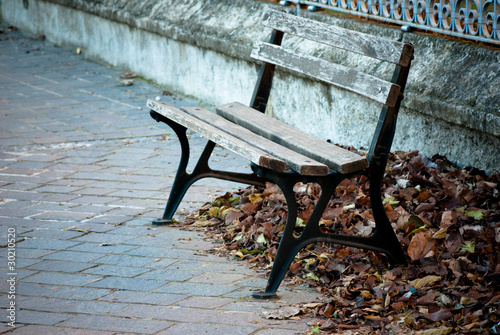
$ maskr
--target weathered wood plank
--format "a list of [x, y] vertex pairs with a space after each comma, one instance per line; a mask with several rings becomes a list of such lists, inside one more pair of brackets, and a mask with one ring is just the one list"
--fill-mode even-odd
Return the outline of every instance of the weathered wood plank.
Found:
[[316, 161], [309, 157], [300, 154], [296, 152], [256, 134], [245, 128], [205, 109], [198, 107], [183, 107], [180, 109], [191, 115], [208, 123], [213, 126], [254, 146], [267, 152], [273, 156], [286, 162], [290, 169], [303, 175], [319, 176], [328, 174], [330, 170], [326, 165]]
[[262, 61], [271, 63], [321, 80], [328, 83], [356, 93], [385, 104], [390, 107], [394, 107], [397, 101], [400, 89], [398, 85], [385, 81], [381, 79], [338, 64], [331, 63], [313, 56], [301, 54], [291, 50], [278, 46], [259, 41], [255, 43], [254, 49], [252, 50], [251, 57]]
[[281, 12], [268, 9], [264, 15], [263, 24], [271, 28], [298, 36], [324, 44], [340, 48], [352, 52], [400, 65], [407, 66], [413, 54], [413, 47], [412, 45], [350, 30], [332, 25], [295, 16]]
[[147, 100], [147, 107], [171, 120], [198, 133], [202, 136], [241, 156], [258, 165], [264, 167], [278, 171], [284, 171], [286, 168], [286, 163], [262, 150], [257, 148], [206, 123], [176, 108], [166, 104], [152, 100]]
[[234, 102], [216, 108], [218, 114], [266, 138], [329, 166], [333, 170], [343, 173], [349, 173], [359, 171], [368, 167], [368, 162], [366, 158], [341, 148], [303, 132], [282, 122], [257, 111], [238, 102]]

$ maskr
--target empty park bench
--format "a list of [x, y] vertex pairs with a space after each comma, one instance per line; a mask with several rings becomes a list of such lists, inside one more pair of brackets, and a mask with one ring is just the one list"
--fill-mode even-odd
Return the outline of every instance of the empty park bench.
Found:
[[[257, 41], [250, 56], [263, 62], [249, 107], [239, 102], [232, 102], [216, 108], [217, 114], [199, 107], [184, 107], [179, 109], [155, 100], [148, 100], [147, 105], [151, 110], [151, 116], [157, 121], [166, 123], [174, 130], [179, 139], [182, 150], [178, 171], [162, 218], [153, 222], [159, 224], [170, 222], [178, 206], [189, 187], [200, 178], [211, 177], [249, 184], [262, 185], [269, 181], [278, 185], [284, 193], [288, 209], [287, 220], [265, 291], [253, 294], [257, 299], [274, 297], [279, 286], [296, 254], [306, 245], [316, 242], [328, 242], [385, 253], [393, 264], [404, 264], [406, 259], [398, 240], [386, 215], [382, 201], [381, 186], [396, 127], [396, 121], [413, 56], [413, 46], [411, 45], [349, 30], [277, 11], [267, 10], [263, 18], [264, 25], [273, 29], [269, 43]], [[371, 145], [367, 156], [359, 155], [307, 134], [264, 113], [271, 89], [275, 65], [359, 94], [379, 102], [382, 107]], [[369, 178], [371, 207], [376, 227], [370, 236], [345, 235], [325, 233], [320, 230], [319, 221], [339, 182], [354, 175], [364, 175]], [[393, 64], [392, 80], [388, 81], [344, 66], [282, 47], [282, 40], [285, 33], [294, 35], [335, 48], [341, 48], [342, 52], [359, 54]], [[297, 182], [320, 184], [321, 195], [300, 237], [293, 236], [297, 218], [297, 205], [293, 188]], [[208, 162], [211, 154], [217, 144], [251, 161], [252, 174], [210, 169]], [[186, 171], [190, 153], [187, 128], [209, 139], [192, 173]]]

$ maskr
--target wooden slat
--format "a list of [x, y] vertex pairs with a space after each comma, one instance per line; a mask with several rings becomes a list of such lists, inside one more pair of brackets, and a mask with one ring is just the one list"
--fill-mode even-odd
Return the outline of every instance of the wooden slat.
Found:
[[366, 34], [308, 19], [268, 9], [263, 18], [263, 24], [271, 28], [288, 33], [299, 36], [324, 44], [340, 48], [349, 51], [396, 64], [407, 66], [413, 54], [413, 45], [390, 40], [372, 35]]
[[216, 108], [218, 114], [266, 138], [325, 164], [334, 170], [343, 173], [349, 173], [359, 171], [368, 167], [368, 162], [366, 158], [341, 148], [303, 132], [282, 122], [257, 111], [238, 102], [234, 102]]
[[279, 171], [284, 171], [286, 168], [286, 163], [262, 150], [257, 148], [208, 124], [176, 108], [166, 104], [152, 100], [147, 100], [147, 107], [171, 120], [198, 133], [202, 136], [241, 156], [260, 166]]
[[330, 170], [326, 165], [318, 162], [310, 158], [300, 154], [274, 142], [252, 132], [220, 116], [200, 107], [183, 107], [180, 109], [191, 115], [208, 123], [213, 126], [254, 146], [267, 152], [273, 156], [286, 162], [288, 167], [292, 170], [304, 175], [308, 175], [319, 176], [328, 174]]
[[385, 104], [390, 107], [394, 107], [398, 98], [400, 88], [398, 85], [388, 82], [376, 77], [349, 68], [338, 64], [331, 63], [313, 56], [301, 54], [278, 46], [259, 41], [255, 43], [251, 56], [256, 59], [274, 64], [321, 80], [328, 83], [365, 96], [379, 102]]

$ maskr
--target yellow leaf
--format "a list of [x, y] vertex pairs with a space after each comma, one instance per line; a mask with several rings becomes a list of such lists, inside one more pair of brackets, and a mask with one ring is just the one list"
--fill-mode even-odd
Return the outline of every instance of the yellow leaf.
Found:
[[432, 237], [435, 239], [442, 239], [446, 238], [447, 230], [447, 228], [442, 228], [435, 233], [434, 233]]
[[66, 227], [62, 229], [67, 230], [76, 231], [84, 233], [89, 233], [90, 231], [84, 229], [76, 226], [68, 226], [70, 227]]
[[388, 293], [385, 298], [384, 304], [384, 308], [388, 307], [390, 304], [391, 298], [390, 300], [390, 296]]
[[219, 215], [220, 209], [219, 207], [214, 207], [216, 206], [209, 208], [209, 214], [214, 217], [217, 217]]
[[436, 282], [441, 280], [441, 276], [429, 275], [428, 276], [408, 282], [409, 284], [413, 286], [417, 289], [421, 288], [425, 286], [434, 284]]
[[308, 279], [312, 279], [316, 281], [319, 281], [319, 278], [314, 273], [310, 272], [306, 274], [305, 278]]
[[249, 196], [249, 200], [250, 200], [252, 204], [262, 201], [262, 194], [258, 193], [253, 193], [255, 194], [250, 194]]
[[213, 219], [207, 220], [203, 219], [195, 221], [191, 226], [198, 227], [203, 227], [214, 226], [220, 223], [218, 219], [211, 218]]
[[238, 257], [242, 259], [246, 257], [245, 256], [241, 251], [237, 251], [233, 253], [233, 256]]

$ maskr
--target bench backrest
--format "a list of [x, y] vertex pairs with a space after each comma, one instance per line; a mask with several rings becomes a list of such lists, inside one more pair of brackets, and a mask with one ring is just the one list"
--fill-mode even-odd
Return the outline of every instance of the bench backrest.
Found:
[[[368, 159], [388, 155], [394, 134], [396, 120], [403, 94], [413, 54], [413, 46], [408, 43], [403, 43], [338, 27], [273, 10], [269, 10], [264, 14], [263, 24], [273, 29], [273, 33], [269, 42], [256, 42], [251, 56], [264, 62], [254, 92], [250, 106], [264, 113], [271, 89], [275, 66], [277, 65], [367, 97], [383, 104], [382, 110], [370, 149]], [[394, 71], [391, 81], [387, 81], [342, 65], [333, 63], [317, 57], [300, 53], [281, 46], [284, 33], [295, 35], [322, 44], [394, 64]]]

